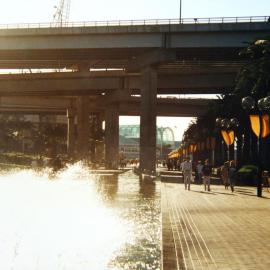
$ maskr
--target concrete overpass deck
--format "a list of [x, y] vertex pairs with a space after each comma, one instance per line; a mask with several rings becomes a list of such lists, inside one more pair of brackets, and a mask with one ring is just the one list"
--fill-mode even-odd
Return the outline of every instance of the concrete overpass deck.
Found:
[[19, 67], [31, 68], [36, 67], [43, 68], [48, 67], [71, 67], [78, 66], [82, 61], [92, 67], [125, 67], [139, 60], [149, 60], [146, 55], [156, 49], [162, 49], [173, 54], [165, 54], [161, 56], [160, 51], [155, 59], [164, 62], [173, 62], [177, 60], [210, 59], [238, 59], [238, 49], [245, 47], [245, 43], [269, 34], [270, 25], [267, 21], [267, 17], [249, 17], [247, 18], [217, 18], [184, 20], [181, 24], [174, 20], [156, 20], [143, 21], [143, 25], [122, 25], [120, 21], [118, 26], [109, 22], [105, 25], [97, 24], [93, 25], [85, 23], [81, 24], [69, 24], [64, 27], [50, 27], [53, 25], [23, 25], [16, 29], [12, 26], [6, 26], [14, 29], [0, 29], [0, 67], [6, 68], [10, 67], [14, 68]]
[[[72, 109], [76, 115], [76, 99], [72, 98], [66, 98], [52, 97], [48, 98], [42, 97], [0, 97], [0, 113], [11, 113], [34, 114], [44, 113], [53, 114], [66, 115], [68, 109]], [[166, 98], [157, 98], [157, 116], [180, 117], [194, 117], [202, 115], [207, 109], [212, 99], [188, 99]], [[136, 116], [140, 115], [140, 97], [130, 97], [119, 103], [119, 115], [125, 115]], [[98, 99], [92, 98], [90, 100], [92, 113], [102, 113], [106, 108], [106, 103]]]
[[[141, 84], [141, 75], [137, 73], [126, 74], [122, 72], [111, 71], [113, 72], [89, 72], [85, 74], [77, 72], [39, 73], [33, 74], [5, 74], [0, 75], [0, 95], [5, 96], [15, 95], [18, 96], [26, 95], [69, 96], [92, 95], [98, 95], [120, 89], [129, 89], [131, 94], [140, 94]], [[225, 72], [221, 73], [217, 72], [214, 77], [211, 73], [184, 74], [170, 73], [161, 73], [157, 77], [157, 94], [181, 94], [185, 93], [194, 94], [202, 94], [223, 93], [232, 89], [235, 80], [236, 72]]]
[[[0, 76], [0, 95], [77, 95], [96, 95], [108, 91], [124, 88], [131, 89], [133, 94], [139, 93], [141, 89], [141, 81], [140, 76], [142, 69], [148, 66], [154, 67], [158, 74], [157, 89], [157, 94], [206, 93], [223, 93], [232, 89], [236, 74], [246, 61], [238, 56], [240, 48], [246, 47], [246, 43], [270, 34], [270, 25], [267, 21], [268, 17], [221, 18], [183, 19], [180, 24], [178, 20], [158, 20], [140, 21], [106, 22], [96, 23], [68, 24], [63, 27], [51, 27], [54, 25], [18, 25], [17, 29], [13, 26], [8, 26], [4, 29], [0, 29], [0, 69], [69, 69], [77, 72], [58, 73], [37, 75], [33, 73], [16, 77], [12, 75]], [[98, 74], [97, 69], [108, 70]], [[111, 69], [120, 69], [118, 75]]]

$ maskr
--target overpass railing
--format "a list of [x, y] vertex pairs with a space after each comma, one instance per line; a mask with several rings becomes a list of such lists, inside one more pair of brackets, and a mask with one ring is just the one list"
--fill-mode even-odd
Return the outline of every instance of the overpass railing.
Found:
[[12, 29], [35, 28], [58, 28], [65, 27], [63, 28], [74, 27], [85, 27], [116, 26], [124, 26], [157, 25], [165, 25], [188, 24], [214, 24], [237, 23], [243, 23], [266, 22], [270, 22], [269, 16], [250, 16], [248, 17], [223, 17], [201, 18], [192, 18], [172, 19], [157, 19], [135, 20], [119, 20], [97, 21], [70, 22], [54, 23], [56, 22], [42, 23], [28, 23], [6, 24], [0, 24], [0, 29]]

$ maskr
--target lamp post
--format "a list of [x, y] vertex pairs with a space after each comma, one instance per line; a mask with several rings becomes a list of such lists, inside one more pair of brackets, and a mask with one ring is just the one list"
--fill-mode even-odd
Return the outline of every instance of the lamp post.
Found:
[[163, 131], [164, 133], [163, 127], [161, 127], [159, 128], [160, 134], [160, 159], [162, 159], [162, 158], [163, 152], [162, 154], [163, 150]]
[[237, 118], [230, 118], [232, 119], [224, 118], [217, 118], [216, 121], [216, 125], [219, 129], [220, 128], [222, 136], [227, 146], [227, 158], [228, 162], [230, 159], [230, 145], [233, 145], [235, 141], [235, 129], [238, 128], [239, 124], [239, 122]]
[[182, 15], [182, 0], [180, 0], [179, 13], [179, 22], [181, 25]]
[[257, 183], [257, 196], [260, 197], [262, 196], [262, 173], [264, 165], [262, 159], [262, 139], [268, 136], [270, 132], [269, 127], [269, 123], [270, 101], [270, 96], [264, 97], [258, 100], [257, 100], [250, 96], [248, 96], [243, 98], [241, 103], [242, 107], [249, 115], [252, 130], [257, 138], [256, 164], [258, 168]]

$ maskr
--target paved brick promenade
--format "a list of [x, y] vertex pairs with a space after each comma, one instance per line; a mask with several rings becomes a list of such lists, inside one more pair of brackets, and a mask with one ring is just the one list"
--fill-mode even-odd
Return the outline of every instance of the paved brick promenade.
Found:
[[225, 190], [223, 186], [212, 186], [212, 192], [203, 192], [202, 186], [192, 185], [190, 191], [184, 190], [183, 184], [169, 183], [161, 183], [162, 208], [163, 270], [194, 269], [238, 269], [270, 269], [270, 193], [264, 191], [263, 194], [266, 198], [260, 198], [256, 197], [256, 189], [248, 187], [236, 187], [236, 191], [232, 194], [230, 190]]

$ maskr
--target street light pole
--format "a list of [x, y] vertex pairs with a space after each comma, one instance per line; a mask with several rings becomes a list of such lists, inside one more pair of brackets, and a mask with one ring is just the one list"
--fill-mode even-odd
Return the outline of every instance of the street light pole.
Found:
[[217, 118], [216, 121], [216, 126], [221, 129], [222, 136], [227, 146], [227, 161], [231, 160], [230, 159], [230, 145], [233, 145], [233, 150], [235, 147], [235, 142], [236, 138], [235, 135], [235, 131], [238, 127], [239, 126], [239, 122], [237, 118], [233, 118], [229, 119], [225, 118]]
[[179, 21], [181, 24], [182, 16], [182, 0], [180, 0], [180, 4], [179, 15]]
[[[264, 167], [264, 163], [262, 159], [262, 139], [268, 136], [269, 134], [269, 126], [263, 125], [263, 115], [270, 112], [270, 96], [265, 97], [258, 100], [250, 96], [248, 96], [243, 98], [241, 104], [243, 109], [249, 113], [250, 113], [255, 111], [255, 115], [250, 114], [249, 116], [251, 124], [251, 127], [257, 138], [257, 149], [256, 153], [257, 173], [257, 195], [258, 197], [262, 197], [262, 182], [263, 184], [262, 174]], [[256, 120], [257, 124], [254, 124]]]
[[161, 144], [160, 155], [162, 161], [163, 159], [163, 134], [164, 130], [162, 126], [161, 128]]

